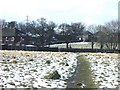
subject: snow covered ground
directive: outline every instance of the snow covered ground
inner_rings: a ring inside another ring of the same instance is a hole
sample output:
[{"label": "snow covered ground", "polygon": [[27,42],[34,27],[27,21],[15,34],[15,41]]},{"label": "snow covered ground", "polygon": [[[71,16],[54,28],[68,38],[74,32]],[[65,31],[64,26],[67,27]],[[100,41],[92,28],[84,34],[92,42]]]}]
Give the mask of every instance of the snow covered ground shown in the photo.
[{"label": "snow covered ground", "polygon": [[[75,42],[73,43],[69,43],[69,46],[70,44],[72,48],[87,48],[87,47],[91,48],[91,42]],[[66,48],[66,43],[61,43],[63,44],[55,44],[49,46],[51,47],[55,47],[62,48]]]},{"label": "snow covered ground", "polygon": [[93,72],[94,76],[94,81],[95,79],[96,84],[99,84],[99,88],[107,88],[105,87],[110,88],[115,88],[117,87],[119,83],[117,82],[120,82],[120,78],[118,74],[119,71],[118,68],[120,60],[118,58],[118,54],[114,54],[98,53],[94,54],[96,53],[88,53],[90,54],[85,54],[86,57],[89,61],[91,65],[91,68]]},{"label": "snow covered ground", "polygon": [[[65,52],[38,52],[18,51],[0,51],[0,87],[5,88],[32,88],[30,87],[39,88],[66,88],[67,86],[67,84],[66,79],[67,79],[72,76],[75,71],[75,69],[77,65],[77,58],[76,60],[77,54],[73,53]],[[118,82],[120,82],[118,71],[119,62],[118,55],[116,54],[95,53],[84,53],[84,55],[88,60],[90,62],[91,68],[92,71],[94,76],[93,79],[95,80],[96,84],[99,84],[99,88],[103,88],[106,87],[111,88],[115,88],[118,86]]]},{"label": "snow covered ground", "polygon": [[[32,87],[37,88],[65,88],[66,86],[66,82],[65,80],[72,76],[74,72],[77,65],[77,58],[76,60],[77,54],[73,53],[65,52],[36,52],[18,51],[0,51],[0,72],[0,87],[7,88],[28,88]],[[53,75],[53,71],[54,72],[57,74],[53,76],[57,78],[54,78],[49,75]]]}]

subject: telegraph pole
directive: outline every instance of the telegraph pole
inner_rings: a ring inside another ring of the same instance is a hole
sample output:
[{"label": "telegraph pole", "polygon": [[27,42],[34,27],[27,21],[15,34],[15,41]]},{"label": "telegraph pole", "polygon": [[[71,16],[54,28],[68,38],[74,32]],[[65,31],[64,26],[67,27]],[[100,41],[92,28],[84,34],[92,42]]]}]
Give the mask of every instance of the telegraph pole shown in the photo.
[{"label": "telegraph pole", "polygon": [[0,50],[2,50],[2,20],[0,18]]},{"label": "telegraph pole", "polygon": [[29,16],[27,14],[26,19],[26,31],[28,31],[28,26],[29,20]]},{"label": "telegraph pole", "polygon": [[28,24],[29,18],[28,14],[26,17],[28,18],[26,20]]},{"label": "telegraph pole", "polygon": [[29,18],[28,14],[26,17],[26,24],[28,27]]}]

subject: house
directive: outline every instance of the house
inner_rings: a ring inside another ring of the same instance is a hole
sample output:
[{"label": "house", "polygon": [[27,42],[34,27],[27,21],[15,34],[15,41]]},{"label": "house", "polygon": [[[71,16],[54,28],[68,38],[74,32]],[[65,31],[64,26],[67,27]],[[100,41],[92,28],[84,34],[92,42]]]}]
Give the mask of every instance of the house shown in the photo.
[{"label": "house", "polygon": [[3,28],[2,31],[2,45],[15,46],[19,46],[29,44],[29,38],[30,37],[26,36],[26,34],[21,31],[17,29],[11,28]]},{"label": "house", "polygon": [[91,41],[91,38],[93,34],[92,33],[88,31],[84,31],[82,37],[83,42],[84,41],[88,41],[86,42]]}]

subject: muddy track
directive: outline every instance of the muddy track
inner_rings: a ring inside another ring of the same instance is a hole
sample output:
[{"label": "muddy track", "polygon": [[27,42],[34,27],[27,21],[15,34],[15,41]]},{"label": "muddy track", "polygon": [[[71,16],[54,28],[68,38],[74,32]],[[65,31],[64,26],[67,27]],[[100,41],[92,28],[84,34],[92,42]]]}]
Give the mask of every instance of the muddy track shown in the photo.
[{"label": "muddy track", "polygon": [[90,88],[88,89],[92,88],[91,89],[96,87],[92,78],[92,72],[91,71],[89,62],[83,57],[85,56],[78,56],[78,63],[77,61],[78,64],[75,72],[73,76],[68,80],[67,81],[67,86],[66,90],[69,90],[71,88]]}]

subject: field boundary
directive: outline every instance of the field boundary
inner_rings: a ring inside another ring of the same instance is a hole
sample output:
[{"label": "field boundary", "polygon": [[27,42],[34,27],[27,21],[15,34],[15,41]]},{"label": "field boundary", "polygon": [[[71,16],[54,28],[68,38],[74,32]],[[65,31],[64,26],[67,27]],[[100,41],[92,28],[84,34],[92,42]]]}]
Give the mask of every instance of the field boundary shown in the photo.
[{"label": "field boundary", "polygon": [[119,53],[120,51],[120,50],[106,49],[85,49],[71,48],[56,48],[42,47],[20,47],[22,46],[18,47],[20,46],[13,47],[7,46],[3,46],[1,50],[17,50],[30,51],[45,51],[58,52],[91,52],[95,53],[99,52],[104,53]]}]

